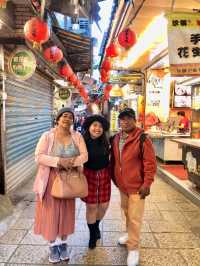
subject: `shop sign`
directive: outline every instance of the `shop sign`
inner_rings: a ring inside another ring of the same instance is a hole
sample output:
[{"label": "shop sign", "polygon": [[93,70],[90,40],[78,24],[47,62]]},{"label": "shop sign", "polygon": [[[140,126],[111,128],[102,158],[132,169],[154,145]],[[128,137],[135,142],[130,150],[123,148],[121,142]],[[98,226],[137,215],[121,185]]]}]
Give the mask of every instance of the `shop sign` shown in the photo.
[{"label": "shop sign", "polygon": [[169,111],[170,91],[170,78],[169,74],[166,74],[162,77],[161,77],[157,75],[152,72],[149,77],[147,82],[146,89],[146,105],[145,112],[146,114],[153,113],[158,117],[159,117],[160,121],[165,122],[167,121],[169,115]]},{"label": "shop sign", "polygon": [[34,55],[30,50],[26,49],[17,49],[10,56],[8,64],[10,73],[17,79],[22,80],[26,80],[32,76],[35,71],[36,67],[36,60]]},{"label": "shop sign", "polygon": [[60,88],[59,91],[59,95],[60,99],[65,100],[66,100],[70,97],[71,93],[69,89],[67,88]]},{"label": "shop sign", "polygon": [[131,83],[135,83],[137,82],[139,78],[136,78],[136,76],[132,74],[122,74],[116,73],[118,74],[114,73],[116,74],[111,74],[110,77],[110,82],[124,82]]},{"label": "shop sign", "polygon": [[180,13],[171,13],[167,15],[168,21],[168,46],[169,56],[170,70],[171,76],[199,76],[200,72],[200,18],[199,13]]},{"label": "shop sign", "polygon": [[114,85],[116,86],[113,86],[111,91],[110,92],[110,96],[113,97],[122,97],[122,90],[118,85]]}]

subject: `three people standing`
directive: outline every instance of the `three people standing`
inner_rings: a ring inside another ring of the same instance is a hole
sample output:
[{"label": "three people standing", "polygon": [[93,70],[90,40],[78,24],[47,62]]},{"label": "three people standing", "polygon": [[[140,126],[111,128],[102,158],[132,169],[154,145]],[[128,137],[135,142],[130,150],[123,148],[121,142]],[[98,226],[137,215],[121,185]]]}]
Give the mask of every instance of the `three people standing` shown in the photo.
[{"label": "three people standing", "polygon": [[57,124],[56,128],[48,132],[44,133],[40,139],[36,149],[36,161],[39,165],[34,187],[37,196],[35,222],[34,232],[41,235],[50,242],[50,250],[49,261],[54,263],[63,260],[69,259],[67,247],[67,235],[74,233],[75,213],[75,199],[56,199],[51,196],[51,190],[57,171],[64,171],[69,167],[84,165],[84,173],[88,182],[88,196],[82,200],[86,203],[86,218],[90,234],[89,243],[89,248],[94,249],[97,241],[101,236],[99,225],[100,221],[102,220],[109,205],[111,193],[111,175],[120,192],[121,200],[121,206],[125,214],[126,219],[127,233],[118,239],[119,244],[126,244],[128,249],[127,266],[136,266],[139,262],[139,245],[140,233],[144,211],[145,199],[150,193],[150,187],[153,181],[156,170],[156,160],[153,145],[147,136],[141,146],[141,136],[144,131],[136,126],[136,121],[134,109],[128,108],[124,109],[119,115],[119,119],[121,130],[122,131],[115,135],[110,146],[106,133],[109,129],[109,123],[105,118],[99,115],[92,115],[86,119],[83,125],[84,131],[83,137],[78,133],[70,129],[74,121],[74,115],[71,109],[67,108],[62,108],[58,113],[56,118]]}]

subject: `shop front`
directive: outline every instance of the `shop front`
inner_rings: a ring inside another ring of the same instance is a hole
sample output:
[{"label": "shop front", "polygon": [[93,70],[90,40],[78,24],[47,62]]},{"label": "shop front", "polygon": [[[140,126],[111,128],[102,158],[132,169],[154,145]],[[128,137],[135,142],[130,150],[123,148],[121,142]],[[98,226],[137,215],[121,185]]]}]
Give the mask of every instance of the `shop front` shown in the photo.
[{"label": "shop front", "polygon": [[[6,8],[0,9],[0,85],[1,107],[1,154],[0,193],[7,194],[15,190],[20,185],[35,175],[36,165],[34,162],[34,151],[39,138],[42,133],[50,129],[53,125],[54,103],[53,99],[55,92],[55,80],[61,80],[70,85],[64,95],[64,86],[61,86],[59,98],[67,97],[64,100],[64,105],[71,105],[71,86],[76,87],[81,91],[83,97],[87,98],[88,96],[83,85],[76,74],[72,71],[87,71],[90,66],[90,53],[88,48],[91,44],[90,38],[77,35],[76,33],[69,33],[66,29],[62,29],[55,16],[53,21],[52,19],[53,10],[47,10],[45,5],[37,11],[32,8],[31,1],[17,1],[13,0],[8,2]],[[71,49],[70,54],[81,53],[85,48],[87,51],[82,57],[77,59],[69,58],[65,51]],[[73,68],[68,64],[68,60],[74,64]],[[56,107],[58,110],[62,105]],[[70,103],[65,102],[68,99]]]},{"label": "shop front", "polygon": [[122,72],[120,73],[114,73],[111,77],[110,81],[112,85],[112,89],[110,92],[110,116],[111,132],[115,132],[119,131],[119,125],[118,116],[120,111],[127,107],[131,108],[135,111],[136,115],[137,125],[144,128],[144,100],[143,75],[139,74],[132,73],[126,74]]},{"label": "shop front", "polygon": [[[145,127],[146,131],[152,139],[155,148],[156,156],[163,162],[182,161],[182,151],[178,144],[175,143],[171,140],[175,137],[190,137],[191,131],[190,122],[187,130],[181,130],[179,126],[180,124],[180,118],[178,114],[181,112],[184,112],[189,120],[191,119],[191,87],[177,85],[177,80],[171,77],[168,68],[162,68],[158,69],[153,66],[147,72],[148,77],[146,87],[146,95],[145,118]],[[178,96],[181,94],[187,94],[187,96]],[[179,98],[181,98],[181,102]]]}]

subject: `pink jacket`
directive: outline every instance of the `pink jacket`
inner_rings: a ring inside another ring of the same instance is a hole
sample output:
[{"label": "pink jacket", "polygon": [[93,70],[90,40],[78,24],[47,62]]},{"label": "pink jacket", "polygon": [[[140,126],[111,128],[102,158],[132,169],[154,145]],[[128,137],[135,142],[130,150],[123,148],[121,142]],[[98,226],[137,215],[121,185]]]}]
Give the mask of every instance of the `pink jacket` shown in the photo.
[{"label": "pink jacket", "polygon": [[[59,157],[54,157],[50,155],[49,155],[52,149],[54,141],[55,135],[55,129],[51,129],[50,131],[43,133],[37,145],[35,152],[35,160],[38,165],[38,169],[35,180],[34,184],[33,191],[39,195],[40,199],[42,199],[46,190],[46,189],[48,182],[51,167],[57,167],[57,164],[59,160]],[[73,131],[71,131],[73,141],[77,146],[79,150],[80,154],[76,159],[74,162],[74,166],[82,166],[88,159],[88,155],[86,146],[84,140],[82,136],[79,132]]]}]

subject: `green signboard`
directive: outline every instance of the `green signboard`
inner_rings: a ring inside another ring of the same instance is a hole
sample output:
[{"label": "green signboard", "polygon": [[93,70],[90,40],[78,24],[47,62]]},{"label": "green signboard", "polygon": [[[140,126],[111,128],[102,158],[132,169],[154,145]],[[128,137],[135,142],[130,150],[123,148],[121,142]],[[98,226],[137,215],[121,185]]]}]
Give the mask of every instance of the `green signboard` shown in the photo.
[{"label": "green signboard", "polygon": [[65,100],[66,100],[70,97],[70,93],[71,94],[69,89],[67,88],[60,88],[59,91],[59,95],[60,99]]},{"label": "green signboard", "polygon": [[11,55],[9,59],[9,70],[11,74],[15,76],[15,78],[21,80],[25,80],[31,77],[35,71],[36,67],[36,60],[34,55],[30,50],[26,49],[16,49]]}]

